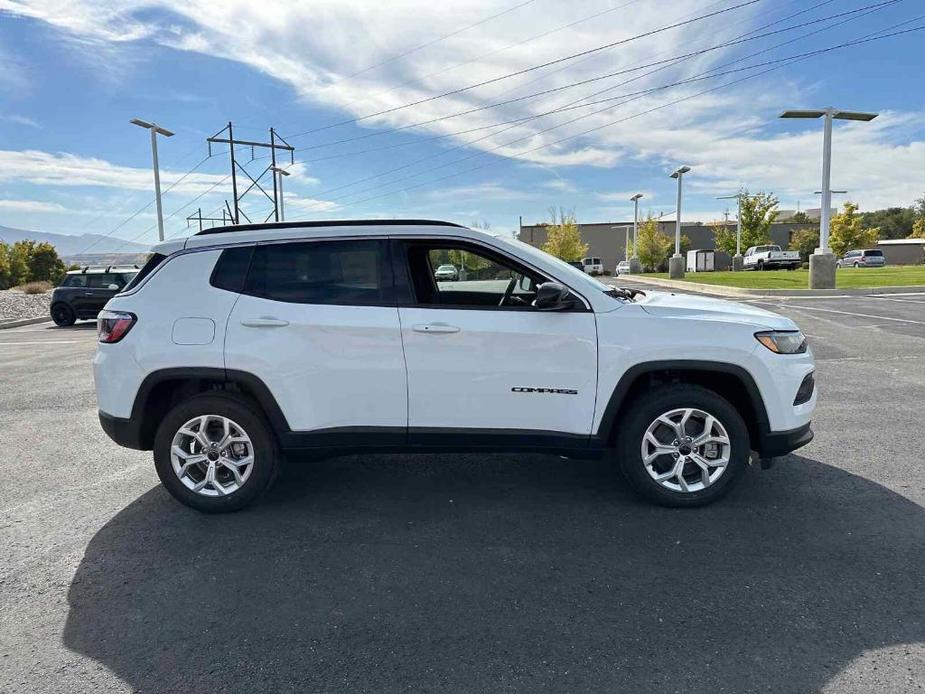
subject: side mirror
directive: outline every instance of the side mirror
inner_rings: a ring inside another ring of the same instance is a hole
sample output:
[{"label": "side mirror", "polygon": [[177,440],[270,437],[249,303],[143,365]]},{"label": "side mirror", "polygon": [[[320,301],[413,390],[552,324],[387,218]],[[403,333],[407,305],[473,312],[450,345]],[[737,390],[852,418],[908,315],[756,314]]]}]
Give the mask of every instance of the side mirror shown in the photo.
[{"label": "side mirror", "polygon": [[574,304],[574,299],[569,290],[562,284],[555,282],[547,282],[537,286],[537,291],[536,298],[533,304],[535,308],[545,311],[558,311],[571,309]]}]

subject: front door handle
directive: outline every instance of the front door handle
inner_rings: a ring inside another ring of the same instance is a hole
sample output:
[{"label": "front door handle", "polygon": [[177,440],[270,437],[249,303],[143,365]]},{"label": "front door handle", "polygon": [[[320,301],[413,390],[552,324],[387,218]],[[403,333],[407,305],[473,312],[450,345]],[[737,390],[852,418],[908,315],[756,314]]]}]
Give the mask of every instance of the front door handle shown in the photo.
[{"label": "front door handle", "polygon": [[242,320],[240,325],[247,327],[263,328],[284,327],[289,325],[288,321],[271,317],[261,317],[259,318]]},{"label": "front door handle", "polygon": [[413,331],[424,333],[455,333],[460,331],[460,328],[455,326],[444,323],[432,323],[428,324],[417,324],[413,326]]}]

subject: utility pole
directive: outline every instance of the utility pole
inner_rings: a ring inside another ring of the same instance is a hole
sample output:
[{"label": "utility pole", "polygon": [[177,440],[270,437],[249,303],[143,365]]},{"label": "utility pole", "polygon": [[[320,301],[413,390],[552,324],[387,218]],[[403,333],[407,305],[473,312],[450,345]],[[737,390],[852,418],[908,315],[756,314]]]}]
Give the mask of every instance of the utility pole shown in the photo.
[{"label": "utility pole", "polygon": [[[239,224],[242,216],[249,222],[253,222],[241,207],[241,201],[250,191],[255,189],[264,195],[273,206],[269,213],[263,221],[267,222],[272,218],[279,222],[281,216],[280,211],[281,202],[276,173],[276,150],[289,152],[290,164],[294,164],[294,148],[285,141],[272,127],[269,131],[271,141],[265,142],[237,139],[233,136],[233,125],[230,120],[227,125],[207,140],[210,156],[212,152],[212,144],[229,144],[233,200],[233,210],[229,205],[229,211],[234,224]],[[270,163],[254,178],[237,158],[235,146],[250,147],[251,157],[248,163],[255,161],[255,148],[265,148],[270,150]],[[240,173],[250,180],[250,184],[239,195],[236,175]],[[273,177],[273,195],[267,192],[261,182],[268,173]]]},{"label": "utility pole", "polygon": [[639,200],[643,197],[643,193],[637,193],[629,199],[634,202],[633,242],[633,253],[630,259],[630,274],[636,274],[640,273],[642,269],[638,257],[637,242],[639,211]]},{"label": "utility pole", "polygon": [[810,264],[809,283],[811,289],[835,288],[836,260],[829,246],[831,202],[831,151],[833,119],[839,119],[868,122],[877,117],[877,113],[851,112],[829,107],[821,110],[788,110],[780,114],[780,118],[824,118],[823,149],[820,224],[820,245],[809,258]]},{"label": "utility pole", "polygon": [[134,117],[130,122],[140,127],[150,130],[156,201],[156,207],[158,227],[158,235],[159,241],[164,241],[164,233],[163,218],[158,159],[157,144],[157,135],[160,134],[170,138],[174,133],[166,129],[159,126],[153,122],[148,122]]},{"label": "utility pole", "polygon": [[[285,169],[274,165],[272,168],[274,175],[274,197],[277,197],[277,189],[278,191],[278,210],[277,221],[285,221],[283,183],[283,178],[292,174]],[[276,178],[278,175],[278,189]]]},{"label": "utility pole", "polygon": [[680,167],[671,174],[669,177],[677,179],[677,195],[676,212],[675,235],[675,253],[669,260],[669,277],[672,279],[683,279],[685,272],[685,264],[680,252],[681,222],[682,194],[682,183],[683,175],[691,171],[691,167],[685,165]]},{"label": "utility pole", "polygon": [[741,201],[746,194],[742,189],[734,195],[722,196],[716,199],[736,199],[737,203],[737,218],[736,241],[736,252],[732,260],[732,271],[740,271],[744,269],[743,259],[741,253],[741,233],[742,229],[741,210]]}]

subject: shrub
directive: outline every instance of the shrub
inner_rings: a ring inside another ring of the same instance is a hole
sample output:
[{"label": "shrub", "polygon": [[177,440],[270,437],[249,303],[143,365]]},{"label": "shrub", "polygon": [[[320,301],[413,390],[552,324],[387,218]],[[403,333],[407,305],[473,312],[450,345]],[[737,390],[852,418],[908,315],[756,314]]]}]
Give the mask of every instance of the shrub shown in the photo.
[{"label": "shrub", "polygon": [[48,281],[34,281],[15,287],[24,293],[32,295],[37,294],[42,294],[50,291],[53,287],[52,283]]}]

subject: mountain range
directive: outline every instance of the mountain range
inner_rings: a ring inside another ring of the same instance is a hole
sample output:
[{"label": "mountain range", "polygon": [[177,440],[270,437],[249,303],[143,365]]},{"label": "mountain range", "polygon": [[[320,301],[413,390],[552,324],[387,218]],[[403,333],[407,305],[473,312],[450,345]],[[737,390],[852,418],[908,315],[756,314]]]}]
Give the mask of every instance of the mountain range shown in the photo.
[{"label": "mountain range", "polygon": [[17,241],[27,239],[39,242],[46,241],[52,244],[62,258],[67,258],[82,255],[88,251],[93,254],[111,254],[115,252],[130,254],[144,253],[150,249],[150,245],[124,241],[123,239],[88,233],[77,235],[58,234],[54,233],[24,230],[0,225],[0,241],[11,244]]}]

